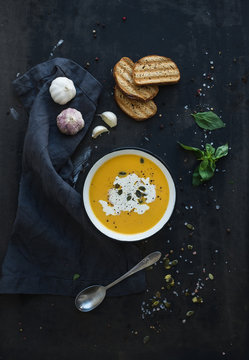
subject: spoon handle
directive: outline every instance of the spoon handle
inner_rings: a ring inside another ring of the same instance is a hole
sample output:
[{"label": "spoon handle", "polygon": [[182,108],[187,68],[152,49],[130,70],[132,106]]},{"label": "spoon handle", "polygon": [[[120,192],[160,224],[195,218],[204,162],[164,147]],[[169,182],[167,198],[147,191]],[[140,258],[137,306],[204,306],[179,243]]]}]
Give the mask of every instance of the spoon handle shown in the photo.
[{"label": "spoon handle", "polygon": [[159,260],[161,256],[161,252],[157,251],[155,251],[147,256],[141,261],[126,273],[105,287],[106,290],[112,287],[123,280],[139,271],[144,269],[152,265]]}]

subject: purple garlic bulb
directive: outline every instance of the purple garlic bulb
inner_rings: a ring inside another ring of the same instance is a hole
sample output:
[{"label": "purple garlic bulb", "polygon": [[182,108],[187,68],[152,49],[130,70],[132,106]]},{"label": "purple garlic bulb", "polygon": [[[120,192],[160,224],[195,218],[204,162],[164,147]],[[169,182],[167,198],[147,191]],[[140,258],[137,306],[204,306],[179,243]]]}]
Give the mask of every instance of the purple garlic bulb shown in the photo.
[{"label": "purple garlic bulb", "polygon": [[84,126],[85,123],[81,113],[77,110],[73,108],[68,108],[64,110],[57,116],[57,125],[59,129],[63,134],[70,135],[74,135],[78,133]]}]

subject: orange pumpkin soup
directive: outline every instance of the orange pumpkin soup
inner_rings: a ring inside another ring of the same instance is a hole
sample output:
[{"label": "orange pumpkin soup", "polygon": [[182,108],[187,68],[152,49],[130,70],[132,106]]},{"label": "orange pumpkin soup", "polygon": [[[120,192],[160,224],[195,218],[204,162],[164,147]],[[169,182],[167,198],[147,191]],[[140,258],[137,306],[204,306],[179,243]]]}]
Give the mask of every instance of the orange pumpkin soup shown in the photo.
[{"label": "orange pumpkin soup", "polygon": [[160,168],[153,162],[145,157],[141,157],[137,155],[120,155],[105,162],[96,172],[92,179],[89,191],[89,196],[91,207],[95,215],[102,224],[109,229],[116,232],[126,234],[134,234],[147,231],[158,223],[164,214],[167,208],[169,200],[169,188],[167,180]]}]

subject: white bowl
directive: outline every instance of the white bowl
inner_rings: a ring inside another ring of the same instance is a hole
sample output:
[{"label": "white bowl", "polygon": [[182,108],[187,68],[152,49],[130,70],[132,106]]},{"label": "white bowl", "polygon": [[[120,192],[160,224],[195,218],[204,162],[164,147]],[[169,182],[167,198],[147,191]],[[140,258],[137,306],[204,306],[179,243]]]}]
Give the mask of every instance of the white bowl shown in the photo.
[{"label": "white bowl", "polygon": [[[104,234],[109,237],[117,240],[126,241],[135,241],[142,240],[149,237],[153,235],[157,232],[166,224],[170,217],[173,211],[175,203],[176,197],[176,192],[174,183],[172,178],[168,170],[162,162],[147,152],[135,149],[122,149],[110,153],[104,156],[96,162],[90,170],[85,180],[83,191],[83,201],[85,209],[91,221],[95,226],[99,230]],[[121,155],[137,155],[148,159],[155,163],[161,170],[165,176],[167,180],[169,188],[169,200],[167,208],[161,219],[158,222],[158,223],[148,230],[140,233],[132,234],[124,234],[113,231],[104,226],[98,219],[95,215],[90,204],[89,195],[90,184],[91,184],[93,177],[100,166],[110,159]]]}]

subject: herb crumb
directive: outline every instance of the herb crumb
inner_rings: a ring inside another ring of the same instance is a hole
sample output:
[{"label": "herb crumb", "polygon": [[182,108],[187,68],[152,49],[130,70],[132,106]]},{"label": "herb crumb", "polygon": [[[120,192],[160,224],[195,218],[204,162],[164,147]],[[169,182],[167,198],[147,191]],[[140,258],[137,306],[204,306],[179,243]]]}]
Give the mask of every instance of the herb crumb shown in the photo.
[{"label": "herb crumb", "polygon": [[80,276],[80,274],[76,273],[73,275],[73,280],[77,280]]},{"label": "herb crumb", "polygon": [[148,343],[149,339],[150,341],[150,336],[146,335],[143,339],[143,343],[145,344]]}]

